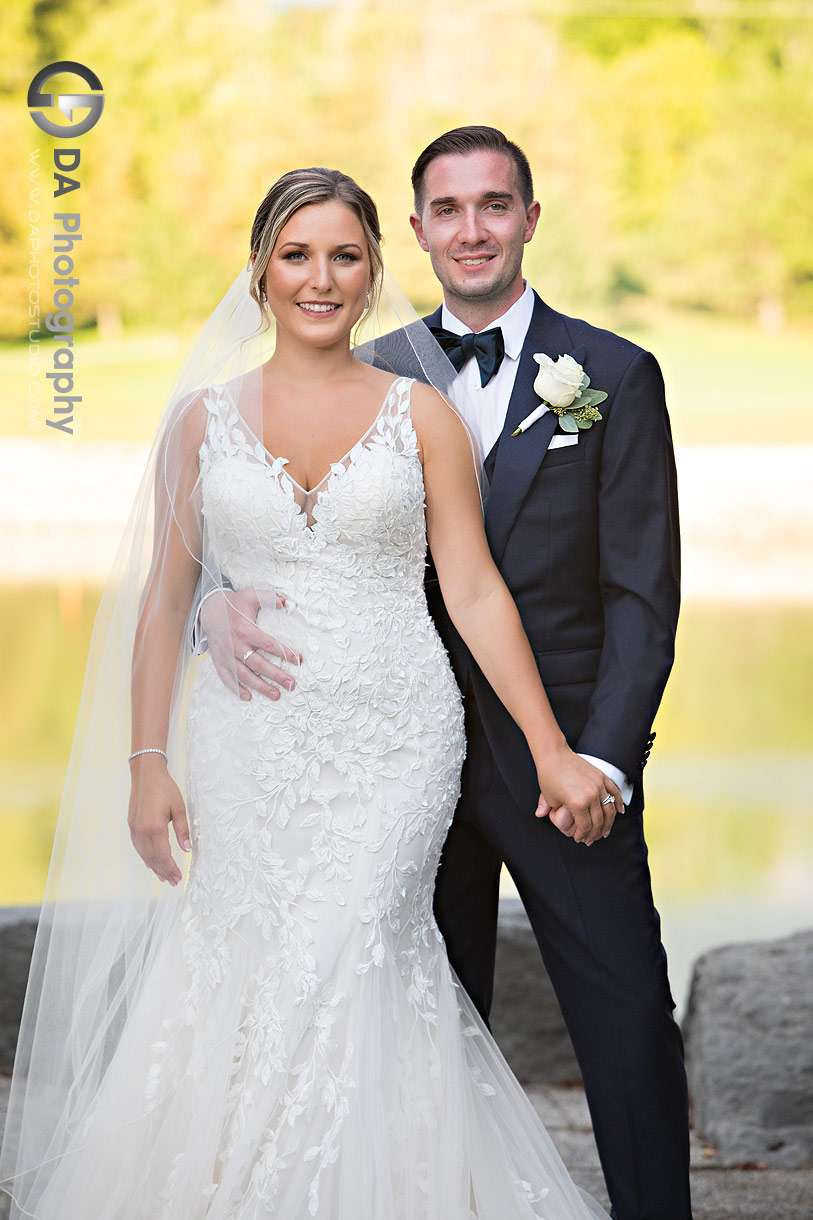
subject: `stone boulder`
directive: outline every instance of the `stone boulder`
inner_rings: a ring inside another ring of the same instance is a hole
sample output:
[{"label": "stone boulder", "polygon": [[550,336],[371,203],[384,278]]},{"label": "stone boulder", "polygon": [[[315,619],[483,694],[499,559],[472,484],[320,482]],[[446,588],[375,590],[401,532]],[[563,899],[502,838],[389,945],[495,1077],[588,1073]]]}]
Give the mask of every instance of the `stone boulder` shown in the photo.
[{"label": "stone boulder", "polygon": [[717,1147],[722,1164],[756,1163],[778,1168],[813,1168],[813,931],[805,931],[779,941],[723,947],[703,955],[696,964],[684,1030],[695,1129],[710,1143]]},{"label": "stone boulder", "polygon": [[540,1083],[563,1084],[580,1082],[580,1073],[569,1036],[525,911],[519,899],[503,899],[500,903],[494,997],[491,1018],[492,1032],[514,1073],[523,1085]]},{"label": "stone boulder", "polygon": [[11,1069],[13,1062],[39,912],[39,907],[0,908],[0,1071],[7,1071]]}]

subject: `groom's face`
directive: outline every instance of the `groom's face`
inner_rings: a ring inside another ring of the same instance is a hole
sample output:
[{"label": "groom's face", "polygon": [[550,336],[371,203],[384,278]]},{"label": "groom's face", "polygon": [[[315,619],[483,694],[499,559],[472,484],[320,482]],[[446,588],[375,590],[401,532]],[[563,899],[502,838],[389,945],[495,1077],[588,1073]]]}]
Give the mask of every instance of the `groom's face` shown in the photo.
[{"label": "groom's face", "polygon": [[410,220],[421,248],[428,252],[436,275],[442,286],[447,303],[453,309],[455,301],[508,307],[522,293],[522,260],[524,244],[531,240],[539,217],[539,204],[526,205],[519,193],[514,159],[503,153],[483,150],[467,154],[450,154],[435,158],[425,170],[421,211],[412,214]]}]

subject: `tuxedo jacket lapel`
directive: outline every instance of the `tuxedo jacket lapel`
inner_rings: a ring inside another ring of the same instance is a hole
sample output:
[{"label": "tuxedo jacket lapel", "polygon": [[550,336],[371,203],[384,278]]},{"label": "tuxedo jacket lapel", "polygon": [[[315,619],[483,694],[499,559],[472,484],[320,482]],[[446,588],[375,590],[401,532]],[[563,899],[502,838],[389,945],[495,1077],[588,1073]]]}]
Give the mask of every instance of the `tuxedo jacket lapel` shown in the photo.
[{"label": "tuxedo jacket lapel", "polygon": [[486,511],[486,532],[495,562],[501,562],[511,529],[524,499],[544,457],[558,423],[558,417],[552,412],[547,412],[524,433],[514,438],[511,434],[525,417],[541,404],[532,386],[539,368],[533,358],[535,353],[543,352],[554,358],[569,351],[570,339],[561,317],[548,307],[537,296],[530,326],[519,360],[514,386],[508,405],[505,423],[498,442]]}]

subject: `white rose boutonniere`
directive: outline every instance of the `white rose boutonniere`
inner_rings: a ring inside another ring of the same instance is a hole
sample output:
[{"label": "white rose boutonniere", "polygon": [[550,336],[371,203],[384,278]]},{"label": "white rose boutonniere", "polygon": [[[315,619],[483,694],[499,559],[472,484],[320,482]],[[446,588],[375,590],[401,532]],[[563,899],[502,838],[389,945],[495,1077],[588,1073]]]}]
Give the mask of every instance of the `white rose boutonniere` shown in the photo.
[{"label": "white rose boutonniere", "polygon": [[562,355],[555,361],[543,353],[534,354],[534,359],[540,367],[534,383],[534,390],[552,409],[569,407],[579,393],[584,375],[584,369],[570,355]]},{"label": "white rose boutonniere", "polygon": [[549,410],[557,415],[563,431],[572,433],[590,428],[594,422],[603,419],[596,406],[608,397],[607,392],[590,389],[590,379],[580,364],[569,355],[562,355],[555,361],[544,353],[536,353],[534,359],[540,367],[533,388],[543,403],[521,422],[511,436],[519,436]]}]

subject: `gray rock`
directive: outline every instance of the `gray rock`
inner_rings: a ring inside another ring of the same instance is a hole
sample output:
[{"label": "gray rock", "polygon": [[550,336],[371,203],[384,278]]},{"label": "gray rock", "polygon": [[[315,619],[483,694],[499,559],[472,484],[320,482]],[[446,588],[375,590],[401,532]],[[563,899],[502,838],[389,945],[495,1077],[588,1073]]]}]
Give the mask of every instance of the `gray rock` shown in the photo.
[{"label": "gray rock", "polygon": [[19,1026],[39,912],[37,907],[0,908],[0,1071],[9,1071],[13,1064]]},{"label": "gray rock", "polygon": [[534,1083],[572,1083],[580,1081],[580,1072],[560,1009],[541,958],[538,947],[520,899],[503,899],[500,903],[494,997],[491,1019],[492,1032],[514,1073],[523,1085]]},{"label": "gray rock", "polygon": [[729,946],[701,956],[695,968],[685,1029],[688,1070],[696,1130],[717,1149],[722,1164],[754,1163],[775,1168],[813,1168],[813,931],[805,931],[780,941]]}]

